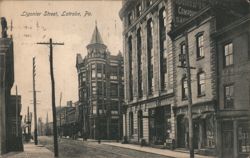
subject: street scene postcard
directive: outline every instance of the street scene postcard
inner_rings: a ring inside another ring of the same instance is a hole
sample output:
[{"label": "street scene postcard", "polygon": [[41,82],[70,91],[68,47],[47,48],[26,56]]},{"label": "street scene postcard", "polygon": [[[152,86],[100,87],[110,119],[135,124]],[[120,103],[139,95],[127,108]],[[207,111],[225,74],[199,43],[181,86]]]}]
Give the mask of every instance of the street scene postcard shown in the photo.
[{"label": "street scene postcard", "polygon": [[0,0],[0,19],[1,23],[0,38],[0,158],[186,158],[250,158],[250,0]]}]

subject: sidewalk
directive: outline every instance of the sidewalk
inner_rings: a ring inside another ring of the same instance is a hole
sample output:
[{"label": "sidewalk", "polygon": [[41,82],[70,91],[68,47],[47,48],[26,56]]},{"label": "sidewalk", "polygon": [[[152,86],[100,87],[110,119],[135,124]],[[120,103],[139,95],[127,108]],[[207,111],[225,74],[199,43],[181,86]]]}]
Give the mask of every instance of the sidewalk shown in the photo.
[{"label": "sidewalk", "polygon": [[[189,153],[184,153],[170,150],[164,149],[160,149],[149,147],[142,147],[138,145],[130,144],[124,144],[112,142],[102,142],[102,144],[124,148],[140,151],[145,152],[156,154],[162,155],[175,158],[189,158]],[[214,157],[208,156],[204,156],[195,154],[195,158],[216,158]]]},{"label": "sidewalk", "polygon": [[24,152],[11,152],[4,155],[0,156],[0,158],[54,158],[54,154],[46,148],[44,146],[38,145],[37,146],[33,144],[29,143],[28,144],[24,144]]}]

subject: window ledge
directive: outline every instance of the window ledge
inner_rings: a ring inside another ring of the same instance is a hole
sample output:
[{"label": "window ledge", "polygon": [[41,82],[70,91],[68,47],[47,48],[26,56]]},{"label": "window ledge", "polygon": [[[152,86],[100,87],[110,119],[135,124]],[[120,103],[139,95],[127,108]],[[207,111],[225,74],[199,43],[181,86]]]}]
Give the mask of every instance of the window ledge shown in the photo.
[{"label": "window ledge", "polygon": [[205,94],[200,94],[196,97],[200,98],[206,96]]},{"label": "window ledge", "polygon": [[230,64],[232,65],[224,65],[224,69],[229,69],[234,67],[234,64]]},{"label": "window ledge", "polygon": [[188,98],[182,98],[182,101],[184,101],[188,100]]},{"label": "window ledge", "polygon": [[200,56],[202,57],[197,57],[196,61],[198,61],[205,58],[205,56]]}]

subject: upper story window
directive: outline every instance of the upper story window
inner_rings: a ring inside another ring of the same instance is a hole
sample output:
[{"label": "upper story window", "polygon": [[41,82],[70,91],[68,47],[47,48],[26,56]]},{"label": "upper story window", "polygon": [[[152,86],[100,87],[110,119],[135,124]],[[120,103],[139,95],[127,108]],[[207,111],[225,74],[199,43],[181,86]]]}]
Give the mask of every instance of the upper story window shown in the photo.
[{"label": "upper story window", "polygon": [[228,85],[224,87],[224,108],[233,108],[234,106],[234,85]]},{"label": "upper story window", "polygon": [[133,19],[132,13],[131,11],[128,15],[128,25],[130,25],[131,24]]},{"label": "upper story window", "polygon": [[202,34],[198,34],[196,38],[196,42],[197,52],[197,58],[205,57],[204,56],[204,35]]},{"label": "upper story window", "polygon": [[143,86],[142,79],[142,60],[141,56],[142,54],[141,35],[141,29],[138,29],[137,32],[137,58],[138,68],[137,66],[138,70],[138,97],[141,98],[142,96],[142,90]]},{"label": "upper story window", "polygon": [[202,96],[205,95],[205,73],[204,72],[200,72],[200,74],[199,72],[197,76],[198,80],[198,96]]},{"label": "upper story window", "polygon": [[182,80],[182,98],[183,100],[188,98],[188,92],[187,79],[185,76]]},{"label": "upper story window", "polygon": [[128,50],[129,66],[129,100],[133,100],[133,65],[132,61],[133,63],[132,56],[133,52],[132,51],[132,37],[131,35],[128,39]]},{"label": "upper story window", "polygon": [[151,4],[152,6],[153,1],[152,3],[152,0],[148,0],[146,1],[146,5],[148,8]]},{"label": "upper story window", "polygon": [[181,50],[179,58],[180,63],[181,61],[181,66],[185,67],[186,65],[186,47],[185,42],[182,42],[180,45],[180,50]]},{"label": "upper story window", "polygon": [[224,54],[223,52],[224,56],[224,64],[225,68],[227,66],[233,65],[233,44],[231,43],[227,43],[229,44],[224,45]]},{"label": "upper story window", "polygon": [[136,7],[136,16],[139,17],[141,15],[142,9],[141,3],[139,3]]},{"label": "upper story window", "polygon": [[153,24],[152,19],[149,19],[147,23],[147,51],[148,55],[147,53],[148,59],[148,90],[149,94],[153,94],[152,93],[154,89],[154,60],[153,43]]}]

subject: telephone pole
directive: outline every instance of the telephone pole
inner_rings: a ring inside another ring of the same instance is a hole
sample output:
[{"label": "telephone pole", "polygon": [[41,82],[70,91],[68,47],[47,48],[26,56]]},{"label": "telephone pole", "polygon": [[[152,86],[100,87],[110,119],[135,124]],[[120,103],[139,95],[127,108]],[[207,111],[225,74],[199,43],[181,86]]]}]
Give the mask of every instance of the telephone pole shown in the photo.
[{"label": "telephone pole", "polygon": [[37,43],[37,44],[48,45],[49,45],[50,51],[49,62],[50,60],[50,70],[51,82],[52,98],[52,106],[53,122],[53,127],[54,143],[54,156],[57,157],[59,156],[58,151],[58,143],[57,126],[56,114],[55,97],[55,85],[53,69],[53,45],[64,45],[64,43],[53,43],[51,37],[48,43],[44,42]]},{"label": "telephone pole", "polygon": [[186,45],[185,49],[186,53],[186,57],[187,73],[187,78],[188,94],[188,112],[189,128],[189,146],[190,154],[190,158],[194,158],[194,154],[193,139],[193,129],[192,112],[192,99],[191,82],[191,77],[190,66],[189,55],[188,38],[188,33],[186,30],[185,37]]},{"label": "telephone pole", "polygon": [[36,146],[38,144],[37,131],[37,114],[36,105],[37,107],[36,95],[35,80],[36,72],[35,57],[33,57],[33,97],[34,113],[34,141]]},{"label": "telephone pole", "polygon": [[183,65],[177,67],[184,68],[185,68],[187,72],[186,71],[187,76],[187,80],[188,96],[188,122],[189,128],[188,126],[189,134],[189,142],[190,158],[194,158],[194,154],[193,139],[193,128],[192,111],[192,98],[191,81],[191,74],[190,70],[195,68],[190,66],[189,54],[188,39],[188,31],[185,31],[185,54],[180,54],[179,59],[182,63],[186,63]]}]

